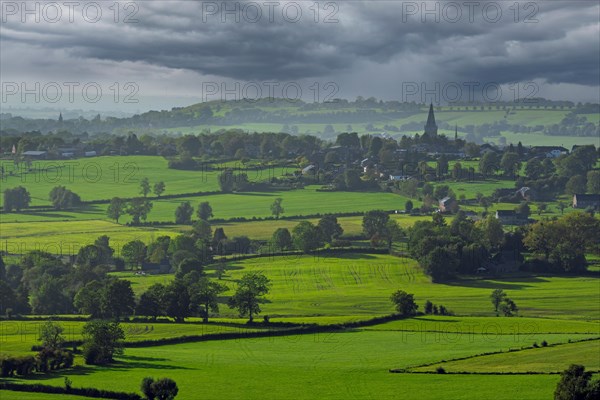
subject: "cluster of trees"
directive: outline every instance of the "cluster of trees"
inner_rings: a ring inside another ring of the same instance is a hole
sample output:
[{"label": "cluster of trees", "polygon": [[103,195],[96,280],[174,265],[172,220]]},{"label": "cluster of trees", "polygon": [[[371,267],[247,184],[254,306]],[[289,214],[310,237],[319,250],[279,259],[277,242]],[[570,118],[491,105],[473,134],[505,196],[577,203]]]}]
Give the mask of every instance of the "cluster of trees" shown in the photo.
[{"label": "cluster of trees", "polygon": [[[227,286],[206,277],[202,269],[198,268],[183,275],[179,274],[169,285],[155,284],[148,288],[141,296],[136,308],[136,314],[150,317],[154,319],[160,316],[168,316],[181,323],[187,318],[193,316],[201,316],[204,322],[208,322],[210,313],[217,313],[219,309],[219,299],[222,293],[228,290]],[[254,316],[261,312],[260,305],[265,302],[264,296],[269,292],[271,284],[267,277],[259,273],[247,273],[238,281],[235,293],[228,299],[228,307],[238,310],[240,316],[248,316],[249,322],[253,322]]]},{"label": "cluster of trees", "polygon": [[[187,201],[180,204],[177,208],[175,212],[175,220],[177,224],[188,225],[192,223],[192,217],[194,213],[194,207]],[[207,221],[213,217],[213,210],[209,203],[210,202],[200,202],[196,211],[196,215],[200,221]]]},{"label": "cluster of trees", "polygon": [[454,314],[443,305],[437,305],[428,300],[427,300],[424,307],[424,313],[427,315],[452,315]]},{"label": "cluster of trees", "polygon": [[490,296],[495,311],[497,315],[502,311],[503,315],[508,317],[513,316],[518,312],[518,308],[514,301],[508,297],[508,295],[501,289],[495,289]]},{"label": "cluster of trees", "polygon": [[287,228],[280,228],[276,229],[272,236],[269,245],[269,249],[277,251],[282,251],[295,249],[307,252],[318,249],[325,244],[335,244],[343,233],[343,229],[334,215],[324,215],[316,225],[309,221],[303,221],[299,223],[293,228],[291,233]]},{"label": "cluster of trees", "polygon": [[52,202],[53,206],[56,210],[60,210],[72,208],[80,206],[82,202],[80,196],[63,186],[56,186],[50,191],[49,196],[49,200]]},{"label": "cluster of trees", "polygon": [[73,365],[74,357],[72,352],[62,348],[64,342],[63,329],[60,325],[50,321],[48,321],[40,327],[40,335],[38,340],[42,341],[42,346],[38,353],[34,356],[30,355],[26,356],[15,356],[3,355],[0,359],[0,377],[10,377],[14,375],[26,376],[35,371],[40,372],[46,372],[61,369],[69,368]]},{"label": "cluster of trees", "polygon": [[592,380],[592,372],[586,371],[584,365],[572,364],[566,370],[561,373],[561,378],[556,387],[554,394],[554,400],[595,400],[600,398],[600,380],[598,379]]},{"label": "cluster of trees", "polygon": [[15,210],[18,212],[28,207],[31,201],[30,195],[26,188],[20,186],[13,188],[5,189],[3,193],[3,207],[4,211],[9,212]]},{"label": "cluster of trees", "polygon": [[457,272],[468,273],[474,273],[488,261],[493,253],[512,245],[515,240],[506,240],[502,225],[499,220],[491,216],[476,222],[467,217],[463,212],[459,211],[450,224],[446,223],[445,218],[440,214],[434,214],[431,221],[417,221],[408,232],[408,239],[410,252],[419,262],[425,273],[431,277],[434,282],[446,281],[454,277]]},{"label": "cluster of trees", "polygon": [[161,194],[166,190],[166,186],[164,181],[157,181],[152,188],[148,178],[146,177],[140,180],[139,192],[143,197],[147,197],[152,191],[156,196],[160,198]]},{"label": "cluster of trees", "polygon": [[112,219],[113,219],[118,223],[120,217],[126,214],[130,215],[132,219],[132,225],[139,225],[142,220],[145,221],[153,206],[152,202],[151,202],[145,198],[133,198],[128,200],[118,197],[113,197],[107,209],[107,216]]},{"label": "cluster of trees", "polygon": [[587,252],[600,253],[598,246],[600,242],[600,221],[589,213],[573,212],[556,219],[538,221],[527,228],[523,241],[525,245],[534,255],[541,264],[537,268],[558,272],[580,272],[585,270],[587,262],[585,256]]}]

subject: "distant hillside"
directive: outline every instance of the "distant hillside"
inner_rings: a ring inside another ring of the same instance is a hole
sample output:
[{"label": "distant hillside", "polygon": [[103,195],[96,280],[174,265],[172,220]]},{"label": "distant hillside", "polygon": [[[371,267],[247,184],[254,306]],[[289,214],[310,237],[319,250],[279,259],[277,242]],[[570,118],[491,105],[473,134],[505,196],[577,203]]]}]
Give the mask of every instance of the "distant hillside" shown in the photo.
[{"label": "distant hillside", "polygon": [[[64,130],[76,133],[126,133],[130,131],[138,133],[163,133],[180,134],[214,132],[223,129],[240,129],[250,131],[269,131],[316,135],[326,139],[335,137],[338,133],[352,131],[363,133],[385,134],[395,137],[422,132],[426,117],[427,105],[394,101],[380,101],[373,98],[365,99],[359,97],[356,101],[338,100],[322,103],[310,103],[280,99],[272,99],[229,101],[214,101],[160,111],[152,111],[126,118],[104,117],[69,119],[29,119],[3,114],[2,119],[2,130],[9,133],[32,131],[50,132]],[[453,135],[455,130],[472,141],[480,142],[506,133],[580,137],[597,137],[600,133],[600,106],[596,104],[577,104],[539,99],[530,99],[528,103],[521,102],[457,104],[435,107],[436,119],[441,133]]]}]

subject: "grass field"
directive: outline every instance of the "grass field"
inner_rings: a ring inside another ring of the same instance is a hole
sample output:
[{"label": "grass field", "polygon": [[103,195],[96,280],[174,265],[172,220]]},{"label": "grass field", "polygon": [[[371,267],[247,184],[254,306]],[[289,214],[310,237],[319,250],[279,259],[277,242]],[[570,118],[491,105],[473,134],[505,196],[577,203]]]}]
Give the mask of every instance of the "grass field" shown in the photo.
[{"label": "grass field", "polygon": [[[335,257],[319,256],[287,256],[252,259],[229,263],[229,269],[222,281],[233,290],[237,279],[247,272],[262,272],[272,280],[273,287],[268,297],[269,302],[262,307],[264,312],[272,317],[296,317],[298,323],[304,317],[331,316],[357,316],[384,315],[393,311],[388,296],[395,290],[402,289],[415,294],[416,301],[422,307],[426,300],[444,305],[459,315],[494,316],[489,297],[491,290],[498,288],[504,289],[519,306],[520,314],[525,317],[544,317],[564,319],[577,319],[598,322],[600,318],[600,310],[592,299],[600,299],[600,288],[596,277],[517,276],[494,279],[466,279],[444,284],[432,284],[414,260],[384,255],[368,255],[348,254]],[[119,276],[132,282],[134,290],[139,294],[154,282],[167,283],[173,275],[139,276],[124,271]],[[235,317],[228,308],[222,307],[220,316]],[[206,271],[212,276],[214,272],[210,268]]]},{"label": "grass field", "polygon": [[596,340],[577,343],[572,343],[551,347],[534,348],[516,352],[488,355],[466,360],[454,361],[413,369],[417,371],[432,371],[441,366],[448,372],[460,372],[464,371],[485,373],[498,372],[526,372],[530,371],[543,372],[561,372],[569,366],[570,360],[575,360],[588,369],[598,371],[600,367],[600,343]]},{"label": "grass field", "polygon": [[[52,161],[32,161],[31,171],[15,170],[12,161],[4,160],[0,162],[8,173],[15,172],[1,180],[4,189],[23,185],[29,190],[31,197],[31,205],[51,205],[48,195],[52,188],[59,185],[65,186],[81,196],[82,200],[86,201],[112,198],[113,196],[126,197],[139,196],[139,182],[144,178],[148,178],[151,185],[160,181],[165,182],[166,189],[163,195],[215,191],[219,191],[218,178],[220,171],[210,170],[188,171],[168,169],[168,162],[165,158],[157,156],[105,156],[67,161],[60,160]],[[250,170],[238,162],[228,163],[227,167],[235,168],[239,172],[245,172],[251,182],[261,181],[295,171],[295,167],[284,168],[280,167],[268,167],[258,170]],[[212,166],[223,167],[219,164]],[[0,198],[0,205],[4,201]]]},{"label": "grass field", "polygon": [[[442,395],[454,399],[473,398],[473,392],[465,391],[465,385],[473,388],[479,398],[512,399],[545,399],[551,394],[558,376],[514,377],[509,378],[480,376],[466,377],[408,375],[390,374],[388,368],[405,367],[448,359],[530,345],[532,341],[564,342],[578,335],[540,335],[523,339],[500,336],[492,340],[482,335],[451,334],[440,341],[433,336],[407,336],[400,332],[358,330],[351,332],[207,342],[127,350],[125,356],[112,366],[103,368],[79,365],[73,370],[40,377],[41,384],[63,385],[63,376],[70,376],[75,386],[110,387],[114,390],[137,391],[140,380],[146,376],[167,375],[178,382],[181,397],[187,399],[221,398],[224,393],[233,398],[263,399],[268,389],[268,397],[275,398],[377,398],[439,399]],[[422,391],[425,384],[429,389]]]},{"label": "grass field", "polygon": [[[261,329],[254,327],[243,327],[241,319],[238,326],[212,323],[208,324],[187,324],[165,323],[122,323],[122,327],[126,335],[126,340],[130,342],[187,336],[192,336],[220,333],[256,331]],[[33,344],[40,344],[39,339],[40,330],[44,322],[36,321],[0,321],[0,345],[2,353],[29,353]],[[64,330],[63,334],[66,340],[73,341],[82,340],[81,331],[85,323],[77,321],[64,321],[60,323]]]}]

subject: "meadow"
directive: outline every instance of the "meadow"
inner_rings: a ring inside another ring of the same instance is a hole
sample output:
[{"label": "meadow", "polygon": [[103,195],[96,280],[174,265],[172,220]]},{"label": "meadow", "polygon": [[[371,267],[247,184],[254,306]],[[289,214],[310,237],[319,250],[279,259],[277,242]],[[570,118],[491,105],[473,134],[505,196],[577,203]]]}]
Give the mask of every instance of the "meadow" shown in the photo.
[{"label": "meadow", "polygon": [[456,399],[482,398],[509,399],[545,399],[551,394],[558,377],[545,375],[504,377],[480,375],[474,376],[391,374],[387,369],[410,366],[494,351],[506,351],[511,348],[531,345],[532,341],[564,342],[586,336],[571,334],[548,334],[523,337],[452,334],[440,338],[433,335],[407,335],[401,332],[358,330],[353,331],[194,343],[126,350],[126,354],[110,367],[76,366],[73,370],[50,374],[35,380],[43,384],[62,385],[64,376],[68,376],[76,387],[110,387],[114,390],[137,391],[141,379],[146,376],[167,375],[178,382],[181,397],[188,399],[244,398],[261,399],[265,397],[310,399],[315,398],[379,398],[437,399],[441,397]]}]

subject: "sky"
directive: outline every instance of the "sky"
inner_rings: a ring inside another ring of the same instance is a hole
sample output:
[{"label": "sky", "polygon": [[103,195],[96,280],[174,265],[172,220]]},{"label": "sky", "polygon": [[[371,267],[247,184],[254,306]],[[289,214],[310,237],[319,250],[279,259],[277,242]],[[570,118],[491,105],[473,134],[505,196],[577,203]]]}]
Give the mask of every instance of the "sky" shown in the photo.
[{"label": "sky", "polygon": [[0,1],[0,73],[3,112],[21,107],[142,112],[151,109],[159,110],[212,100],[266,97],[300,98],[309,102],[361,96],[387,100],[444,103],[451,101],[500,100],[537,97],[584,102],[600,102],[600,3],[596,1],[416,1],[215,1],[84,1],[30,2]]}]

